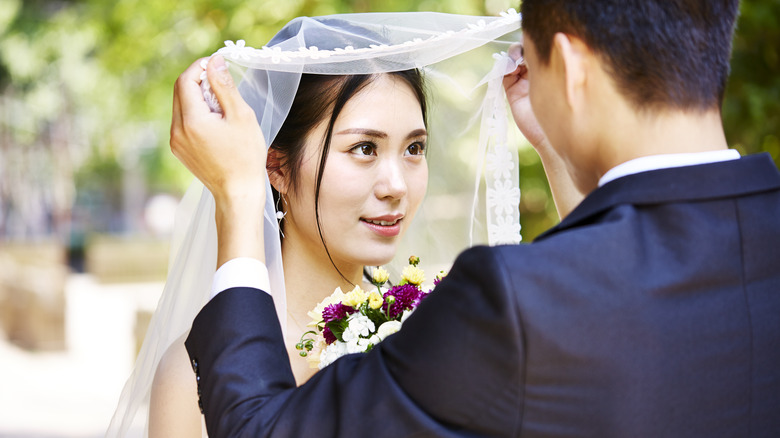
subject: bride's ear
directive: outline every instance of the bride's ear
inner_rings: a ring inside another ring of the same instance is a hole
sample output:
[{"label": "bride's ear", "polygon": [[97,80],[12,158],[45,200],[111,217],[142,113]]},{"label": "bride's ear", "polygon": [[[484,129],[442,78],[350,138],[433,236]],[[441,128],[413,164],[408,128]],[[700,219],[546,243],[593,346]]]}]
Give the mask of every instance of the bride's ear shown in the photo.
[{"label": "bride's ear", "polygon": [[282,158],[282,154],[277,150],[270,147],[267,156],[266,168],[270,184],[280,193],[284,194],[287,193],[288,185],[288,181],[287,174],[284,167],[284,162]]}]

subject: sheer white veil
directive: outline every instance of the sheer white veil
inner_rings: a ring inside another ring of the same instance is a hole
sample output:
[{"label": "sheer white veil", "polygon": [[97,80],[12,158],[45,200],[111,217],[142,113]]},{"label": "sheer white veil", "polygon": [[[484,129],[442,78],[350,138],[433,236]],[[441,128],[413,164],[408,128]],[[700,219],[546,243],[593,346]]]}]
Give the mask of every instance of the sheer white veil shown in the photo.
[{"label": "sheer white veil", "polygon": [[[517,65],[505,55],[492,55],[506,50],[520,36],[507,34],[520,30],[520,15],[512,9],[496,17],[478,17],[427,12],[348,14],[319,17],[299,17],[289,22],[265,47],[251,48],[243,41],[229,42],[217,52],[224,56],[244,98],[255,111],[268,144],[272,144],[290,109],[302,74],[370,74],[419,68],[423,70],[429,97],[429,190],[421,209],[399,247],[397,259],[401,262],[413,254],[422,257],[424,269],[433,273],[448,266],[462,249],[477,243],[515,243],[520,241],[517,155],[513,149],[501,79]],[[216,263],[217,246],[213,196],[196,180],[184,195],[176,215],[176,230],[172,240],[167,282],[132,373],[125,386],[106,436],[147,435],[148,406],[153,377],[160,359],[172,343],[182,341],[200,308],[207,302]],[[280,321],[286,321],[286,304],[278,223],[270,186],[266,181],[267,202],[265,208],[265,255],[271,281],[271,291]],[[219,108],[205,80],[204,97],[214,111]]]}]

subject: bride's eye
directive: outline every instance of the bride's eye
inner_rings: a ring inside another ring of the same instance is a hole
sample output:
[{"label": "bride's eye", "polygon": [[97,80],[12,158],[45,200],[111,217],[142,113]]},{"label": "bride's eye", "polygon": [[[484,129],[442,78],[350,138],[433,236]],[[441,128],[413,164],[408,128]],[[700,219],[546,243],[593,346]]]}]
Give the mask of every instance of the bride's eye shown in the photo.
[{"label": "bride's eye", "polygon": [[362,143],[357,145],[351,149],[351,152],[359,155],[366,156],[376,155],[376,146],[370,143]]},{"label": "bride's eye", "polygon": [[408,155],[423,155],[425,151],[426,146],[424,142],[416,142],[409,146],[408,145],[407,151],[406,149]]}]

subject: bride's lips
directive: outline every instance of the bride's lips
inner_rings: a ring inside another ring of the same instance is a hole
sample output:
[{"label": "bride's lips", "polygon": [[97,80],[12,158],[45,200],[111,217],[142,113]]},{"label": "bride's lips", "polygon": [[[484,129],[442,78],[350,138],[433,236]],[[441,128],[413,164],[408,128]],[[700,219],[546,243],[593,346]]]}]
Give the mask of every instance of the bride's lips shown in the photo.
[{"label": "bride's lips", "polygon": [[361,222],[371,230],[377,234],[384,237],[394,237],[400,234],[403,215],[399,214],[392,215],[386,215],[377,217],[361,218]]}]

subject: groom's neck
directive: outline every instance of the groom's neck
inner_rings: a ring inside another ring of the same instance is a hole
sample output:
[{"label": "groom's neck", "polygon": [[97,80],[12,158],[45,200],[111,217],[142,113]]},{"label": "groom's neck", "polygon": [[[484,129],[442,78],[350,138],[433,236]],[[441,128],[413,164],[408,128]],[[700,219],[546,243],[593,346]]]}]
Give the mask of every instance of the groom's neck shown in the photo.
[{"label": "groom's neck", "polygon": [[691,153],[724,150],[728,148],[719,109],[707,111],[687,111],[673,110],[652,112],[616,111],[605,114],[597,141],[592,144],[593,150],[588,160],[580,162],[568,161],[569,169],[577,176],[578,184],[585,194],[597,188],[598,181],[607,171],[620,164],[641,157],[664,154]]}]

